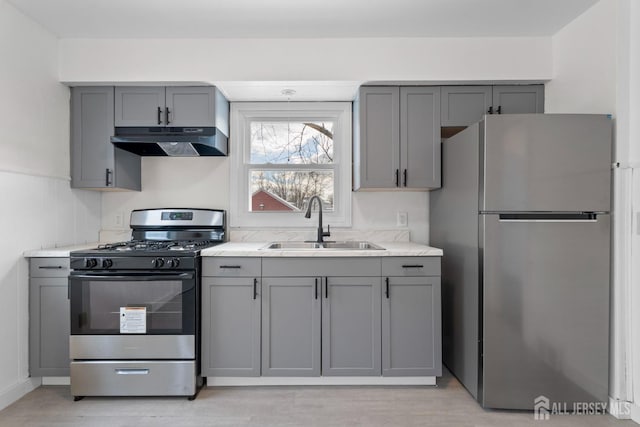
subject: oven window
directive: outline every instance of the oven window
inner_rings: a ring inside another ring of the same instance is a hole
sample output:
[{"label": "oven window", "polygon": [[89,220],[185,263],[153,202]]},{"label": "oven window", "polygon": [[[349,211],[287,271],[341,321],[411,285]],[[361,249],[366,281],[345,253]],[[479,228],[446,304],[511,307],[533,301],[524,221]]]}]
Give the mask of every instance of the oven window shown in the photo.
[{"label": "oven window", "polygon": [[[193,282],[180,280],[156,280],[150,281],[85,279],[72,282],[72,308],[71,319],[72,333],[88,334],[125,334],[130,333],[153,334],[174,334],[193,333],[195,310],[195,294]],[[137,309],[136,327],[124,329],[121,323],[121,317],[128,309]]]}]

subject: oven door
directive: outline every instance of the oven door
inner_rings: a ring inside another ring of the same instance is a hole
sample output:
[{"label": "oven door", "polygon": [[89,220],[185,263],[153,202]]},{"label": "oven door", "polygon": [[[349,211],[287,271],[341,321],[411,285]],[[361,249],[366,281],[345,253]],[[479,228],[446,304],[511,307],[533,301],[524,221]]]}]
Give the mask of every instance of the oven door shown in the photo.
[{"label": "oven door", "polygon": [[69,277],[69,289],[71,313],[71,335],[196,335],[197,315],[197,281],[195,272],[141,272],[72,272]]}]

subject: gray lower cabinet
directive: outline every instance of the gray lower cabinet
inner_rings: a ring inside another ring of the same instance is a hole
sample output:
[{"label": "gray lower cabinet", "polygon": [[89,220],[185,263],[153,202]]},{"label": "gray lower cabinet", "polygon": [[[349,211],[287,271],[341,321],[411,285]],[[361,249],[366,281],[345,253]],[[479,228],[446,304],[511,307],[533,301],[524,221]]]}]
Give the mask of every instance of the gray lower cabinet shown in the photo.
[{"label": "gray lower cabinet", "polygon": [[203,259],[202,300],[202,327],[201,354],[202,358],[201,371],[203,376],[260,376],[261,344],[261,259],[257,258],[214,257]]},{"label": "gray lower cabinet", "polygon": [[322,293],[322,376],[376,376],[381,374],[381,326],[380,295],[380,277],[325,277]]},{"label": "gray lower cabinet", "polygon": [[76,188],[107,190],[115,189],[130,190],[141,190],[141,160],[139,156],[115,147],[110,140],[114,133],[114,87],[76,87],[71,89],[71,187]]},{"label": "gray lower cabinet", "polygon": [[283,257],[248,258],[238,257],[213,257],[203,259],[202,338],[202,375],[207,376],[381,376],[441,376],[440,289],[440,257],[289,258]]},{"label": "gray lower cabinet", "polygon": [[202,376],[260,376],[260,315],[261,311],[260,284],[260,278],[204,277],[202,283],[202,325],[203,329],[202,340]]},{"label": "gray lower cabinet", "polygon": [[69,376],[69,340],[70,330],[68,290],[69,258],[31,258],[30,263],[29,296],[29,371],[31,377],[52,376]]},{"label": "gray lower cabinet", "polygon": [[318,278],[308,277],[263,277],[262,312],[262,376],[319,376],[321,369],[320,349],[321,337],[321,313],[320,284]]},{"label": "gray lower cabinet", "polygon": [[441,344],[441,313],[440,258],[393,258],[383,260],[382,268],[383,274],[388,273],[402,274],[402,276],[384,276],[382,304],[382,376],[442,376]]},{"label": "gray lower cabinet", "polygon": [[507,114],[544,113],[544,85],[512,85],[490,86],[473,86],[441,86],[441,127],[466,127],[482,119],[484,114]]}]

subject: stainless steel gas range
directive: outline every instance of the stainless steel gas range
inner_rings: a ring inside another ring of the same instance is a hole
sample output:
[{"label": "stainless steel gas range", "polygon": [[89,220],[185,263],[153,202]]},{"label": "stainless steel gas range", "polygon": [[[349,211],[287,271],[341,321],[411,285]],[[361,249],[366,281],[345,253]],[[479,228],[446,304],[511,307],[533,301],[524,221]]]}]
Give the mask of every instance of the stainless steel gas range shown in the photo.
[{"label": "stainless steel gas range", "polygon": [[71,392],[76,401],[85,396],[148,396],[167,395],[195,397],[203,381],[200,375],[200,285],[201,267],[200,250],[225,241],[225,212],[220,210],[198,209],[147,209],[133,211],[131,215],[132,240],[101,246],[95,249],[72,252],[69,286],[71,325],[70,347],[71,367]]}]

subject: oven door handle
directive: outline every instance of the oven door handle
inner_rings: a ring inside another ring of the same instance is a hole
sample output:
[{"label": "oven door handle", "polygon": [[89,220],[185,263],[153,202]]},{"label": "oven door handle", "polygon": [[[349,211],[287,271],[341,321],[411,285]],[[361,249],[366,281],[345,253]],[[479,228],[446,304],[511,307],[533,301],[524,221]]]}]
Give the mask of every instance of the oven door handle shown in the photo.
[{"label": "oven door handle", "polygon": [[140,281],[174,280],[190,280],[194,278],[194,273],[181,273],[179,274],[172,274],[162,275],[158,274],[148,275],[119,275],[97,274],[71,274],[70,279],[100,279],[117,280]]}]

